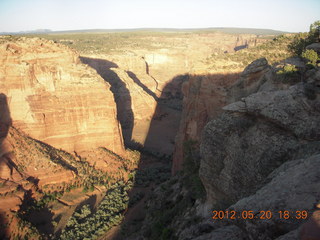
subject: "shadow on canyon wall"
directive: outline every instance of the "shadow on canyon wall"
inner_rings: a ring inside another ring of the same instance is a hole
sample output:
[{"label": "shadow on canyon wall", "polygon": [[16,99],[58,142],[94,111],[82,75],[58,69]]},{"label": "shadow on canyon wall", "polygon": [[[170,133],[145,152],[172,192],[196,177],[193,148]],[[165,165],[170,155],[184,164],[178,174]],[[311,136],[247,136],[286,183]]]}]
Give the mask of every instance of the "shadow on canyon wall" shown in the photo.
[{"label": "shadow on canyon wall", "polygon": [[[99,59],[84,57],[80,57],[81,61],[96,70],[99,75],[107,82],[111,85],[110,89],[113,93],[117,109],[117,118],[121,125],[125,146],[132,148],[139,149],[143,148],[154,154],[161,155],[170,155],[173,149],[175,135],[178,129],[181,114],[182,96],[180,89],[181,89],[181,84],[185,81],[185,76],[179,76],[175,78],[164,88],[160,97],[158,98],[156,94],[145,85],[143,83],[133,72],[129,71],[126,72],[131,79],[139,86],[143,89],[144,92],[150,96],[158,103],[154,114],[151,120],[148,134],[144,144],[136,142],[133,138],[133,130],[135,117],[132,108],[132,99],[130,91],[126,85],[112,69],[119,68],[116,63],[103,59]],[[171,145],[163,147],[158,152],[158,148],[163,145],[168,145],[167,142]]]},{"label": "shadow on canyon wall", "polygon": [[[11,177],[15,174],[19,174],[21,178],[31,183],[36,187],[38,186],[39,179],[29,176],[29,177],[24,173],[20,171],[18,166],[14,161],[14,156],[11,148],[6,140],[9,133],[9,131],[12,126],[12,121],[9,107],[8,100],[5,94],[0,93],[0,179],[4,182],[0,182],[5,185],[9,182],[14,181]],[[34,211],[30,211],[32,207],[37,205],[37,201],[35,200],[31,189],[27,190],[20,185],[18,185],[17,190],[24,192],[23,197],[21,200],[21,204],[17,213],[17,216],[22,219],[30,222],[42,233],[48,235],[53,232],[54,228],[51,222],[53,215],[50,209],[45,207]],[[2,226],[8,226],[8,219],[5,212],[0,211],[0,239],[9,239],[11,234],[8,228]],[[8,168],[9,172],[10,176],[8,178]]]},{"label": "shadow on canyon wall", "polygon": [[[140,201],[131,206],[126,213],[122,225],[136,226],[136,222],[141,223],[145,216],[145,201],[151,190],[155,186],[150,181],[149,176],[154,174],[158,176],[170,176],[171,168],[169,161],[173,153],[175,135],[178,131],[182,107],[182,99],[181,86],[183,82],[187,80],[187,76],[179,76],[175,78],[164,88],[160,97],[159,97],[142,82],[134,72],[129,71],[125,72],[129,78],[142,89],[145,93],[153,98],[156,104],[152,119],[138,120],[142,124],[146,124],[146,132],[143,133],[146,137],[144,142],[137,142],[134,137],[133,129],[135,122],[133,107],[132,89],[129,90],[125,82],[117,75],[118,71],[118,65],[107,60],[81,57],[81,61],[96,70],[103,79],[110,84],[111,88],[117,108],[117,118],[121,126],[124,139],[125,147],[128,148],[140,150],[142,153],[140,158],[133,189],[130,193],[129,205],[134,200],[136,196],[143,194],[144,196]],[[106,239],[125,239],[120,232],[112,230],[105,235]],[[145,73],[148,74],[148,65]],[[153,180],[157,176],[151,176]],[[146,116],[151,114],[146,112]]]},{"label": "shadow on canyon wall", "polygon": [[158,98],[154,92],[152,91],[141,82],[133,72],[129,71],[127,71],[128,74],[131,79],[139,86],[149,95],[155,99],[156,102],[158,99]]},{"label": "shadow on canyon wall", "polygon": [[[2,176],[1,177],[2,169],[7,162],[6,157],[6,149],[4,145],[4,141],[8,134],[10,126],[12,125],[12,120],[10,114],[10,112],[6,95],[2,93],[0,93],[0,176],[1,180],[4,180]],[[5,214],[0,210],[0,239],[6,239],[6,238],[9,234],[6,228],[1,226],[6,226],[7,223]]]},{"label": "shadow on canyon wall", "polygon": [[80,57],[80,59],[83,63],[88,65],[97,71],[98,74],[107,82],[111,85],[110,89],[113,94],[117,109],[117,118],[121,125],[125,145],[132,145],[132,134],[134,123],[134,114],[131,107],[132,102],[130,93],[128,89],[125,84],[111,68],[118,68],[118,65],[110,61],[103,59],[99,59],[84,57]]},{"label": "shadow on canyon wall", "polygon": [[158,157],[171,157],[174,149],[176,135],[179,129],[180,122],[182,111],[182,107],[183,95],[181,91],[182,84],[187,81],[188,81],[189,77],[188,75],[178,75],[165,85],[159,98],[152,118],[150,124],[149,128],[144,144],[145,149],[150,152],[154,155]]},{"label": "shadow on canyon wall", "polygon": [[[139,231],[139,224],[141,224],[146,214],[145,205],[149,195],[152,191],[160,182],[154,181],[148,185],[145,178],[150,168],[157,168],[156,173],[150,171],[154,176],[154,180],[160,175],[171,174],[172,155],[176,144],[177,134],[182,123],[183,125],[183,136],[179,138],[181,151],[183,151],[183,142],[199,136],[202,129],[206,123],[219,113],[226,102],[226,91],[222,89],[231,86],[238,78],[238,73],[232,74],[184,75],[178,75],[166,84],[159,97],[146,86],[143,83],[133,72],[127,72],[128,76],[148,94],[156,100],[156,107],[143,145],[132,140],[134,121],[134,113],[131,105],[132,101],[130,93],[125,84],[112,69],[119,67],[114,63],[106,60],[81,57],[82,62],[92,67],[110,84],[117,107],[118,116],[122,129],[126,147],[135,148],[142,152],[137,171],[134,186],[131,193],[129,202],[135,198],[135,193],[140,192],[144,193],[143,197],[130,207],[126,213],[123,223],[127,232]],[[120,232],[112,232],[112,237],[109,233],[104,236],[108,239],[118,240],[125,239]],[[192,116],[194,129],[189,129],[189,125],[181,114]],[[188,109],[182,111],[183,97],[183,93],[188,95]],[[181,158],[178,164],[182,168],[183,154],[180,153]],[[199,166],[199,159],[194,159],[194,166]],[[158,169],[165,168],[169,170],[165,173]],[[190,81],[185,87],[183,83]],[[139,179],[139,174],[144,177]]]},{"label": "shadow on canyon wall", "polygon": [[0,94],[0,156],[4,155],[3,154],[4,149],[3,142],[8,134],[10,126],[12,125],[12,121],[8,104],[7,98],[5,94],[1,93]]},{"label": "shadow on canyon wall", "polygon": [[[176,76],[169,82],[165,86],[160,97],[159,97],[155,111],[151,121],[148,133],[142,149],[157,157],[158,164],[164,168],[169,165],[169,177],[171,174],[171,166],[176,145],[180,143],[179,147],[182,153],[184,150],[184,142],[194,138],[199,133],[206,123],[218,114],[224,105],[226,98],[226,92],[222,88],[231,86],[239,76],[238,72],[230,74],[184,75]],[[142,222],[148,212],[141,205],[145,205],[148,198],[152,193],[153,189],[157,187],[163,180],[159,182],[154,181],[149,188],[144,198],[130,209],[126,215],[123,222],[126,230],[130,233],[135,231],[140,231]],[[192,174],[198,174],[200,161],[199,154],[193,154],[193,156],[197,156],[190,161],[194,161],[188,165],[193,166]],[[143,173],[147,170],[146,165],[147,160],[142,154],[136,176]],[[194,130],[189,127],[186,116],[190,117],[194,122],[192,126],[196,125]],[[141,185],[137,176],[136,181],[132,190],[141,189]],[[187,201],[191,203],[196,200],[193,194],[194,190],[189,189],[191,194]],[[127,238],[119,233],[112,240],[123,240]],[[177,138],[179,129],[184,131],[182,138]],[[159,171],[156,177],[165,173]],[[180,168],[177,170],[182,170],[182,164],[180,161]],[[155,239],[160,239],[160,232]],[[187,94],[187,99],[184,100],[184,94]],[[145,234],[150,234],[149,228]],[[191,174],[186,171],[182,174]],[[184,158],[183,153],[180,158]],[[188,107],[183,110],[182,107]],[[155,236],[153,232],[151,235]]]}]

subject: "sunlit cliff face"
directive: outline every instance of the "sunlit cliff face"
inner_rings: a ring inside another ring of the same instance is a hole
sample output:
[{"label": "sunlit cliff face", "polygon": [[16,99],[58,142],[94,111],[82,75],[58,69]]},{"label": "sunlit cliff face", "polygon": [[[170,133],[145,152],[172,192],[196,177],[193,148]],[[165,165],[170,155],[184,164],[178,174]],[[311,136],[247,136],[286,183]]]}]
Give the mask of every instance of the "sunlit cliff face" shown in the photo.
[{"label": "sunlit cliff face", "polygon": [[0,69],[1,89],[6,94],[13,124],[27,133],[32,137],[46,142],[56,147],[69,151],[81,151],[99,146],[107,146],[114,151],[119,152],[123,151],[122,138],[116,117],[116,109],[112,94],[109,90],[110,86],[91,69],[81,64],[75,51],[49,41],[34,39],[22,39],[15,42],[1,44],[0,57],[1,65]]}]

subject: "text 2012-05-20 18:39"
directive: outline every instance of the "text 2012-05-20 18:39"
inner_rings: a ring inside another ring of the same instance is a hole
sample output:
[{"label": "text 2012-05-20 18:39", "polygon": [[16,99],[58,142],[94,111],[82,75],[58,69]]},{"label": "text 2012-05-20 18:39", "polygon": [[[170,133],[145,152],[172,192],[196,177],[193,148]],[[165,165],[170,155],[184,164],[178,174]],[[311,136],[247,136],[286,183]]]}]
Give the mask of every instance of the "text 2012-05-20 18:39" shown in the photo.
[{"label": "text 2012-05-20 18:39", "polygon": [[215,210],[211,212],[213,213],[212,219],[218,220],[227,219],[235,220],[238,219],[257,219],[266,220],[274,218],[285,219],[292,219],[303,220],[308,218],[308,212],[305,210],[298,210],[294,211],[282,210],[278,211],[264,210],[259,211],[245,210],[240,211],[228,210],[222,211],[224,210]]}]

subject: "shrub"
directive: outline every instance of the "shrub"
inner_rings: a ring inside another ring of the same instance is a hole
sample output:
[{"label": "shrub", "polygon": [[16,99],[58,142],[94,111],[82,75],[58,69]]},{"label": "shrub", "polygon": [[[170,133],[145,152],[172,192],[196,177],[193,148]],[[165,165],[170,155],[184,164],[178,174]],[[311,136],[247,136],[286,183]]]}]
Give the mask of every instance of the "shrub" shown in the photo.
[{"label": "shrub", "polygon": [[296,55],[300,56],[307,45],[310,43],[307,38],[308,35],[305,33],[300,33],[296,35],[293,40],[288,46],[289,51]]},{"label": "shrub", "polygon": [[300,80],[299,75],[298,69],[293,65],[288,64],[283,67],[283,68],[276,72],[278,76],[280,81],[284,83],[295,83],[299,81]]},{"label": "shrub", "polygon": [[192,140],[189,140],[184,142],[183,147],[184,154],[183,173],[183,182],[185,186],[191,193],[194,198],[197,199],[203,198],[205,195],[205,190],[203,185],[200,179],[199,174],[200,163],[199,156],[196,149],[197,142]]},{"label": "shrub", "polygon": [[306,46],[312,43],[317,41],[319,39],[320,27],[320,21],[317,21],[310,25],[310,29],[309,33],[299,33],[299,34],[295,36],[294,40],[288,45],[289,50],[293,53],[299,56],[301,56],[301,55],[305,49]]},{"label": "shrub", "polygon": [[291,75],[297,72],[298,71],[294,65],[293,65],[288,64],[284,66],[283,69],[280,70],[276,73],[278,74],[282,74]]},{"label": "shrub", "polygon": [[141,200],[144,196],[144,193],[142,192],[138,192],[136,193],[130,198],[129,203],[129,207],[131,207]]},{"label": "shrub", "polygon": [[314,23],[310,25],[309,38],[312,42],[315,42],[320,40],[320,21],[315,21]]},{"label": "shrub", "polygon": [[306,59],[310,61],[307,63],[313,66],[316,67],[316,63],[319,58],[317,52],[316,52],[313,50],[307,49],[309,50],[305,50],[302,54],[301,56]]}]

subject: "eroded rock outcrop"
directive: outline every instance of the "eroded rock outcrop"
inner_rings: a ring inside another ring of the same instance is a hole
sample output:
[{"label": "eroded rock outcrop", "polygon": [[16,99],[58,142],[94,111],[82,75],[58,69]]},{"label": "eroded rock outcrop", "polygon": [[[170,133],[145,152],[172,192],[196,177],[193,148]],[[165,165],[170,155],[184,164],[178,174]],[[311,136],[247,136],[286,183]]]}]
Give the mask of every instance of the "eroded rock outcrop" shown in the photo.
[{"label": "eroded rock outcrop", "polygon": [[208,200],[213,204],[225,202],[234,202],[247,195],[255,192],[271,172],[285,162],[296,158],[300,153],[309,154],[320,150],[320,146],[316,141],[320,141],[320,121],[319,100],[315,99],[309,99],[305,92],[305,84],[298,84],[286,90],[279,91],[261,92],[251,95],[242,101],[236,102],[225,107],[226,113],[209,123],[204,130],[201,147],[202,159],[200,169],[200,175],[206,187]]},{"label": "eroded rock outcrop", "polygon": [[[307,211],[310,217],[319,205],[319,169],[318,164],[320,149],[320,105],[319,101],[320,91],[318,81],[319,70],[311,70],[306,73],[307,78],[302,82],[291,86],[287,85],[278,87],[282,83],[277,83],[278,78],[273,77],[271,68],[263,73],[250,84],[248,93],[242,92],[242,99],[223,107],[224,113],[208,123],[204,129],[201,141],[200,177],[206,189],[207,197],[204,206],[215,209],[226,208],[233,204],[228,210],[234,210],[238,212],[252,210],[257,218],[260,211],[270,210],[274,214],[279,215],[279,211],[290,211],[292,215],[300,211]],[[298,220],[294,217],[288,220],[275,216],[270,220],[260,219],[246,220],[241,219],[226,221],[230,224],[234,224],[244,230],[248,239],[300,239],[301,234],[310,234],[303,237],[317,236],[319,231],[312,222],[303,227],[300,226],[307,221],[303,219]],[[244,71],[238,83],[245,82]],[[264,83],[272,87],[264,88]],[[240,88],[236,84],[233,89]],[[257,92],[247,96],[251,92]]]},{"label": "eroded rock outcrop", "polygon": [[271,67],[268,62],[265,58],[261,58],[254,61],[245,68],[237,82],[229,89],[228,94],[228,102],[231,103],[258,91],[261,86],[267,81],[273,79],[274,73]]},{"label": "eroded rock outcrop", "polygon": [[47,40],[21,38],[14,41],[6,41],[0,45],[0,84],[1,92],[6,95],[13,125],[35,138],[54,146],[71,152],[74,151],[79,152],[99,146],[103,146],[122,155],[123,151],[122,134],[116,116],[116,108],[113,96],[110,90],[110,85],[107,83],[90,68],[80,63],[77,53],[70,49]]}]

